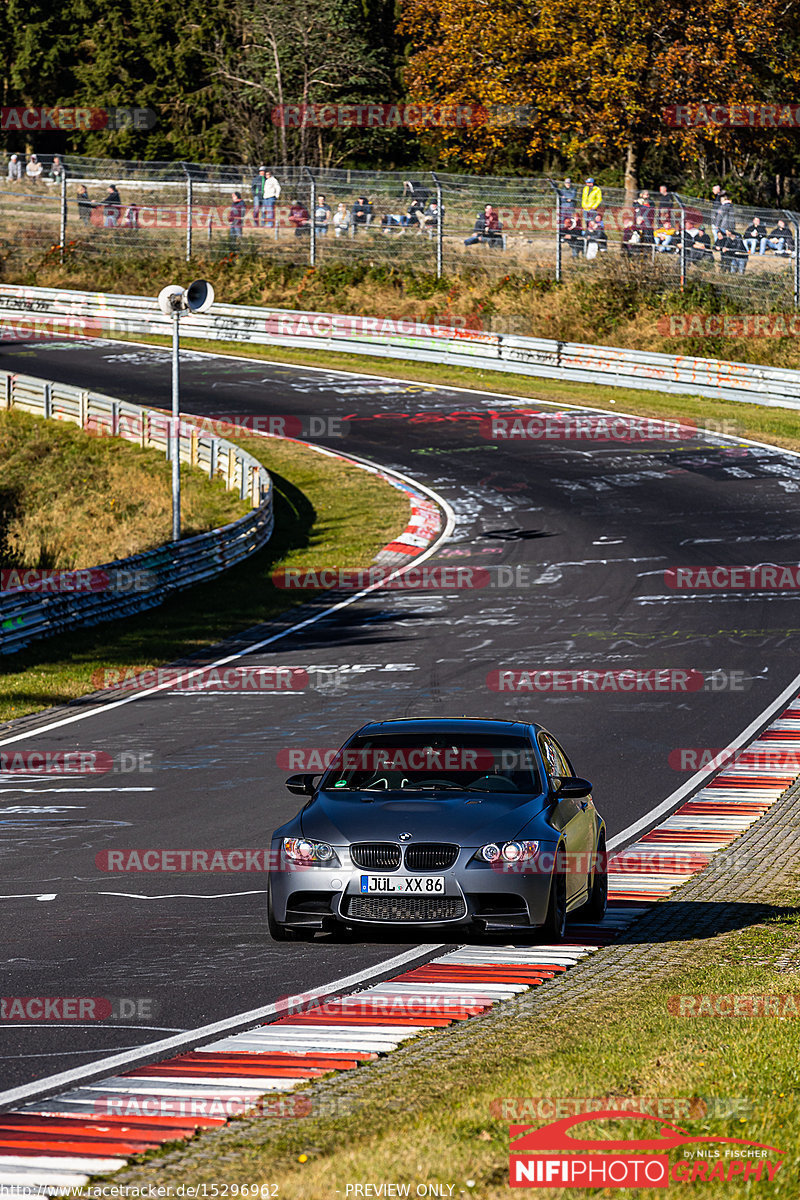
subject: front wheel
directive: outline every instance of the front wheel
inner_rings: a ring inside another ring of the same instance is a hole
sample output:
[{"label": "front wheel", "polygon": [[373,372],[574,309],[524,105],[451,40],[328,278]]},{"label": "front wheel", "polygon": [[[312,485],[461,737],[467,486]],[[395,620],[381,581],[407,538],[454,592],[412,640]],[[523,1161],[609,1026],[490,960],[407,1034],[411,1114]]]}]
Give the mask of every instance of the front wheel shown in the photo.
[{"label": "front wheel", "polygon": [[560,942],[565,935],[567,911],[566,868],[563,853],[559,850],[556,856],[551,881],[550,893],[546,918],[541,930],[542,935],[546,941]]}]

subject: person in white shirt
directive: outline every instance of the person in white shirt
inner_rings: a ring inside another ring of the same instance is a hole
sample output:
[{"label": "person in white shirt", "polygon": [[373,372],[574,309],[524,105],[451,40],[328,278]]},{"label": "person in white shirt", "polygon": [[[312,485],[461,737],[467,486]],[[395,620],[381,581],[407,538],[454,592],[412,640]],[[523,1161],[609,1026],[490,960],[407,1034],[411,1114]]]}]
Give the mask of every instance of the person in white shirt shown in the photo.
[{"label": "person in white shirt", "polygon": [[343,236],[348,232],[350,225],[350,214],[344,203],[340,203],[333,217],[333,224],[336,238]]},{"label": "person in white shirt", "polygon": [[17,182],[21,180],[22,176],[22,165],[17,154],[12,154],[8,164],[7,176],[8,182]]},{"label": "person in white shirt", "polygon": [[276,202],[281,193],[281,187],[277,179],[272,175],[271,171],[265,170],[262,192],[262,203],[265,214],[265,219],[266,227],[273,228],[275,223],[275,208]]},{"label": "person in white shirt", "polygon": [[32,154],[26,168],[26,175],[30,182],[35,184],[42,174],[43,168],[36,154]]}]

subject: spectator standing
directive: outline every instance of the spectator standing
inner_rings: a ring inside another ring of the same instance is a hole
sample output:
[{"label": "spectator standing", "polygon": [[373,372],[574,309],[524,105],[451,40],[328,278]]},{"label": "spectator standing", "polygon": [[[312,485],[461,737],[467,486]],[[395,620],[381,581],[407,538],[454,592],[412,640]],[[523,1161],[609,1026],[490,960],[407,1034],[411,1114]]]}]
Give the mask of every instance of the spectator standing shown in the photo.
[{"label": "spectator standing", "polygon": [[106,196],[103,201],[104,223],[104,227],[116,227],[118,223],[122,204],[120,196],[115,184],[108,185]]},{"label": "spectator standing", "polygon": [[317,197],[314,218],[315,230],[317,236],[323,236],[327,234],[332,214],[330,206],[327,204],[325,195],[324,194]]},{"label": "spectator standing", "polygon": [[266,166],[261,166],[251,182],[251,188],[253,199],[253,216],[254,226],[258,227],[262,226],[266,218],[266,207],[264,201],[264,187],[266,180]]},{"label": "spectator standing", "polygon": [[557,189],[560,199],[560,210],[562,226],[573,216],[577,202],[577,187],[573,185],[570,177],[565,177],[561,188]]},{"label": "spectator standing", "polygon": [[295,229],[295,235],[299,237],[306,233],[310,233],[310,215],[306,207],[296,199],[292,199],[289,214],[289,220]]},{"label": "spectator standing", "polygon": [[246,208],[240,192],[234,191],[232,195],[232,204],[228,214],[229,234],[229,239],[232,249],[238,249],[241,244],[243,233],[243,226]]},{"label": "spectator standing", "polygon": [[29,182],[35,185],[42,175],[43,168],[36,154],[32,154],[28,162],[26,169],[26,175]]},{"label": "spectator standing", "polygon": [[718,221],[723,193],[721,186],[718,184],[714,184],[711,190],[710,204],[711,206],[711,217],[712,235],[715,242],[717,241],[719,234],[719,228]]},{"label": "spectator standing", "polygon": [[715,221],[715,227],[717,231],[717,237],[735,229],[735,216],[733,207],[730,198],[723,191],[720,195],[720,203],[718,211],[715,218],[711,218]]},{"label": "spectator standing", "polygon": [[464,240],[464,245],[468,246],[479,243],[484,243],[502,248],[503,243],[502,228],[498,215],[490,204],[486,204],[483,214],[478,214],[475,222],[473,235],[469,238]]},{"label": "spectator standing", "polygon": [[598,210],[602,202],[602,192],[599,186],[595,184],[594,177],[587,177],[582,191],[581,202],[581,206],[583,210],[583,219],[584,223],[588,228],[588,222],[595,219]]},{"label": "spectator standing", "polygon": [[275,224],[275,205],[281,194],[281,186],[270,170],[265,168],[262,189],[262,202],[266,217],[266,227],[273,228]]},{"label": "spectator standing", "polygon": [[22,164],[17,154],[12,154],[8,163],[7,176],[8,182],[15,183],[21,181],[22,177]]},{"label": "spectator standing", "polygon": [[336,212],[333,217],[333,226],[336,237],[342,237],[349,231],[350,225],[350,215],[344,203],[339,203]]},{"label": "spectator standing", "polygon": [[653,241],[652,235],[655,224],[655,211],[654,206],[651,200],[649,191],[644,190],[640,192],[638,197],[634,202],[634,224],[645,230],[651,235],[650,242]]},{"label": "spectator standing", "polygon": [[658,211],[658,219],[661,225],[673,225],[675,221],[673,214],[673,209],[675,205],[674,195],[668,190],[667,185],[662,183],[659,187],[659,191],[656,200]]},{"label": "spectator standing", "polygon": [[90,224],[92,211],[95,206],[89,198],[86,185],[79,185],[76,196],[79,219],[85,224]]}]

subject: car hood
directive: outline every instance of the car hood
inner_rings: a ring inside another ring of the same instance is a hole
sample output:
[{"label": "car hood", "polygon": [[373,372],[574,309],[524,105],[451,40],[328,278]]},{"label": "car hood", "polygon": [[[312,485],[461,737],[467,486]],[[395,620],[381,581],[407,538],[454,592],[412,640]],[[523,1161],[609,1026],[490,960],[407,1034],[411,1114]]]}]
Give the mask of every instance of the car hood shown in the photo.
[{"label": "car hood", "polygon": [[320,792],[303,811],[300,818],[303,836],[338,844],[360,841],[398,841],[401,833],[410,833],[415,841],[448,841],[466,845],[478,845],[500,838],[506,841],[516,836],[545,806],[545,796],[530,797],[517,794],[480,794],[454,791],[438,793],[436,799],[419,796],[394,794],[378,798],[374,792],[336,793]]}]

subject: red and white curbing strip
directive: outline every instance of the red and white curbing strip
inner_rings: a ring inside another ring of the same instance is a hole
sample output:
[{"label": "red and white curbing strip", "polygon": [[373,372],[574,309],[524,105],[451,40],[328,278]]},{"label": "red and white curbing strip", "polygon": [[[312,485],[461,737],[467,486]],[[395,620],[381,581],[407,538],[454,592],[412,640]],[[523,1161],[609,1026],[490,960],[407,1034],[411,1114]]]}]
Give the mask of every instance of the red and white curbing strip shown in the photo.
[{"label": "red and white curbing strip", "polygon": [[[327,998],[321,1004],[163,1061],[94,1082],[0,1116],[0,1185],[57,1186],[78,1185],[127,1165],[129,1157],[178,1139],[191,1137],[197,1129],[225,1125],[229,1112],[244,1113],[301,1081],[309,1084],[330,1071],[354,1070],[423,1031],[467,1020],[531,988],[544,985],[623,932],[654,901],[665,898],[757,820],[783,794],[796,776],[782,767],[757,766],[765,750],[794,749],[800,739],[800,697],[773,721],[741,756],[655,828],[609,860],[610,906],[606,918],[596,926],[569,926],[570,941],[555,945],[491,947],[465,946],[357,993]],[[650,872],[639,869],[649,855],[657,856],[657,869]],[[292,1093],[295,1103],[306,1096]]]}]

